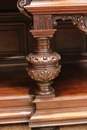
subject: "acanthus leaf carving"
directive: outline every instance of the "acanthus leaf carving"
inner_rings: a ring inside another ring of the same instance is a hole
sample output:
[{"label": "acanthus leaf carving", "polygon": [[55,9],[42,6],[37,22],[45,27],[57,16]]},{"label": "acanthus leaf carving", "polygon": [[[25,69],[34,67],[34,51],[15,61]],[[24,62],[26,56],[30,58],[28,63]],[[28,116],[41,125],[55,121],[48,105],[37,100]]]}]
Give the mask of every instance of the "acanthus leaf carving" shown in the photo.
[{"label": "acanthus leaf carving", "polygon": [[57,16],[59,15],[54,15],[53,18],[53,26],[56,26],[57,24],[57,20],[61,19],[61,20],[65,21],[66,20],[71,20],[74,25],[78,25],[77,26],[80,30],[85,32],[87,35],[87,16],[85,15],[65,15]]},{"label": "acanthus leaf carving", "polygon": [[49,68],[51,69],[47,68],[42,70],[43,69],[35,69],[35,70],[32,68],[27,68],[28,74],[31,78],[37,81],[42,82],[48,82],[56,78],[60,72],[61,66],[57,64],[55,67],[56,68]]}]

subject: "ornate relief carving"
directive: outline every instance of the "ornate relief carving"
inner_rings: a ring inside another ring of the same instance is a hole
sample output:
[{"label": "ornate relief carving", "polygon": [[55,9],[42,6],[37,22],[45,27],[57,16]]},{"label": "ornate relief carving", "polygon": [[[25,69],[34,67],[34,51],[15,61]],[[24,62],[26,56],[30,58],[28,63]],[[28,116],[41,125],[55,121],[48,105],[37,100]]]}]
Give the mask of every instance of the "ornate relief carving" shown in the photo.
[{"label": "ornate relief carving", "polygon": [[32,18],[31,14],[24,9],[24,6],[30,3],[31,0],[18,0],[17,2],[17,6],[20,12],[24,14],[25,16],[30,17],[28,18],[32,20]]},{"label": "ornate relief carving", "polygon": [[36,69],[28,67],[30,68],[27,68],[28,74],[31,78],[37,81],[44,82],[45,82],[45,83],[50,81],[56,78],[58,75],[60,71],[61,66],[57,64],[56,64],[54,68],[49,67],[49,69],[47,65],[46,68],[37,69],[39,68]]},{"label": "ornate relief carving", "polygon": [[71,20],[73,20],[73,24],[76,24],[77,25],[79,29],[83,31],[87,34],[87,16],[81,16],[83,15],[79,16],[78,15],[73,17],[70,16]]},{"label": "ornate relief carving", "polygon": [[34,21],[34,28],[35,30],[44,29],[52,29],[52,16],[50,15],[34,15],[33,19]]},{"label": "ornate relief carving", "polygon": [[82,16],[84,15],[69,15],[71,16],[67,15],[64,15],[60,16],[56,15],[56,17],[54,14],[53,19],[53,26],[57,25],[57,20],[60,19],[64,21],[67,20],[71,20],[74,25],[76,24],[78,28],[82,31],[84,31],[87,35],[87,16],[86,15]]},{"label": "ornate relief carving", "polygon": [[54,64],[60,60],[61,58],[59,54],[55,52],[54,52],[50,54],[43,54],[45,55],[40,54],[42,55],[36,54],[36,55],[31,53],[26,57],[27,61],[32,64],[35,65],[41,65],[46,64],[44,65],[50,64],[48,65]]},{"label": "ornate relief carving", "polygon": [[[35,50],[33,54],[32,53],[27,56],[26,58],[29,64],[28,69],[27,67],[28,74],[30,77],[36,81],[37,81],[38,89],[36,92],[41,95],[43,95],[50,94],[54,92],[54,90],[50,85],[52,84],[52,80],[56,78],[58,75],[60,71],[61,67],[58,62],[59,62],[60,58],[61,58],[59,54],[55,52],[52,52],[51,48],[50,50],[50,38],[46,37],[42,37],[44,38],[37,38],[36,46]],[[38,30],[37,31],[38,33]]]}]

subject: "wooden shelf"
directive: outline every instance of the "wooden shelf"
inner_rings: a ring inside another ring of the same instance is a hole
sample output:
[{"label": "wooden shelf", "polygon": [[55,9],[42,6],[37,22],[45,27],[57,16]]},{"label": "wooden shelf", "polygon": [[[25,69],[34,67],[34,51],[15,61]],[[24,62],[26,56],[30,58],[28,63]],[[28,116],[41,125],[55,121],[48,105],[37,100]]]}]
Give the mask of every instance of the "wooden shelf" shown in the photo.
[{"label": "wooden shelf", "polygon": [[29,84],[32,82],[29,78],[25,69],[25,68],[20,67],[22,68],[17,67],[15,68],[11,67],[13,68],[6,68],[0,69],[0,124],[12,123],[29,122],[29,118],[31,117],[34,112],[34,105],[31,103],[34,97],[32,94],[32,92],[30,90],[31,85]]},{"label": "wooden shelf", "polygon": [[79,62],[79,65],[75,64],[65,65],[62,66],[62,70],[58,78],[55,79],[53,86],[55,87],[56,93],[56,97],[52,97],[40,98],[38,95],[37,97],[34,101],[36,104],[36,110],[35,114],[31,117],[30,122],[30,126],[33,127],[39,127],[54,126],[67,125],[74,124],[78,124],[87,123],[87,63],[83,63],[82,66]]},{"label": "wooden shelf", "polygon": [[[87,63],[79,64],[81,63],[77,64],[70,64],[62,65],[62,69],[60,75],[55,80],[53,84],[55,88],[56,92],[56,97],[52,95],[44,98],[44,96],[38,96],[34,97],[34,91],[35,83],[29,78],[26,70],[25,67],[18,67],[6,68],[0,69],[0,119],[0,124],[26,122],[30,122],[30,127],[54,126],[63,125],[76,124],[87,123]],[[35,109],[34,103],[36,104],[36,108]],[[29,120],[30,117],[30,121]]]}]

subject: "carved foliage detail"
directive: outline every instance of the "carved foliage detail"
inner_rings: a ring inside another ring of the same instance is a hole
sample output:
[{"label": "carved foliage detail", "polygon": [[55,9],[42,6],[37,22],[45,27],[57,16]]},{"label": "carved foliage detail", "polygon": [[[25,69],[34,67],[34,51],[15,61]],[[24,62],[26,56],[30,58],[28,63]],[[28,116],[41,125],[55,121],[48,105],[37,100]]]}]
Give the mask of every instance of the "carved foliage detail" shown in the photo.
[{"label": "carved foliage detail", "polygon": [[52,29],[52,19],[51,15],[34,15],[33,19],[34,21],[34,28],[35,30],[46,29]]},{"label": "carved foliage detail", "polygon": [[56,15],[56,17],[54,14],[53,19],[53,26],[56,26],[57,24],[57,20],[60,19],[64,21],[67,20],[71,20],[74,25],[78,25],[77,26],[80,30],[85,32],[87,35],[87,16],[86,15],[82,16],[84,15],[69,15],[71,16],[67,15],[64,15],[60,16]]},{"label": "carved foliage detail", "polygon": [[49,69],[47,68],[43,70],[39,69],[33,70],[35,69],[27,68],[28,74],[31,78],[37,81],[42,82],[47,82],[52,80],[56,78],[58,75],[60,71],[61,66],[60,65],[56,65],[56,67],[52,69]]}]

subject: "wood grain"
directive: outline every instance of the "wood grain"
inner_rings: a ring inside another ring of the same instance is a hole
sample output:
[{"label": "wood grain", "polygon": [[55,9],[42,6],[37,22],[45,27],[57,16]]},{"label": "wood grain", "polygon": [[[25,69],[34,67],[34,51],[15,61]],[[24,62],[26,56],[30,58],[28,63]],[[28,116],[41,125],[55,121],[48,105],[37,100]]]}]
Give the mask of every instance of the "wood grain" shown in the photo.
[{"label": "wood grain", "polygon": [[36,102],[36,110],[35,114],[31,117],[30,122],[30,126],[33,127],[39,127],[54,126],[67,125],[74,124],[78,124],[87,123],[87,86],[87,82],[86,84],[87,78],[87,71],[86,73],[87,67],[87,63],[84,63],[83,65],[79,63],[79,65],[75,64],[65,65],[62,66],[62,71],[59,77],[56,78],[53,86],[55,87],[56,97],[45,97],[41,98],[37,96],[37,97],[34,101],[35,104]]},{"label": "wood grain", "polygon": [[15,68],[11,67],[13,68],[6,68],[0,69],[0,124],[16,123],[23,122],[28,122],[30,117],[31,117],[34,112],[35,107],[33,103],[32,105],[32,102],[34,99],[33,93],[31,92],[30,87],[31,87],[30,83],[32,82],[29,78],[26,72],[25,68]]},{"label": "wood grain", "polygon": [[80,1],[74,0],[75,1],[71,0],[72,1],[68,0],[62,0],[56,1],[58,0],[48,1],[50,0],[46,1],[45,0],[43,1],[31,1],[30,5],[26,5],[24,8],[33,14],[70,14],[74,13],[72,14],[81,13],[86,13],[87,11],[87,1],[85,0],[81,1],[81,0]]}]

